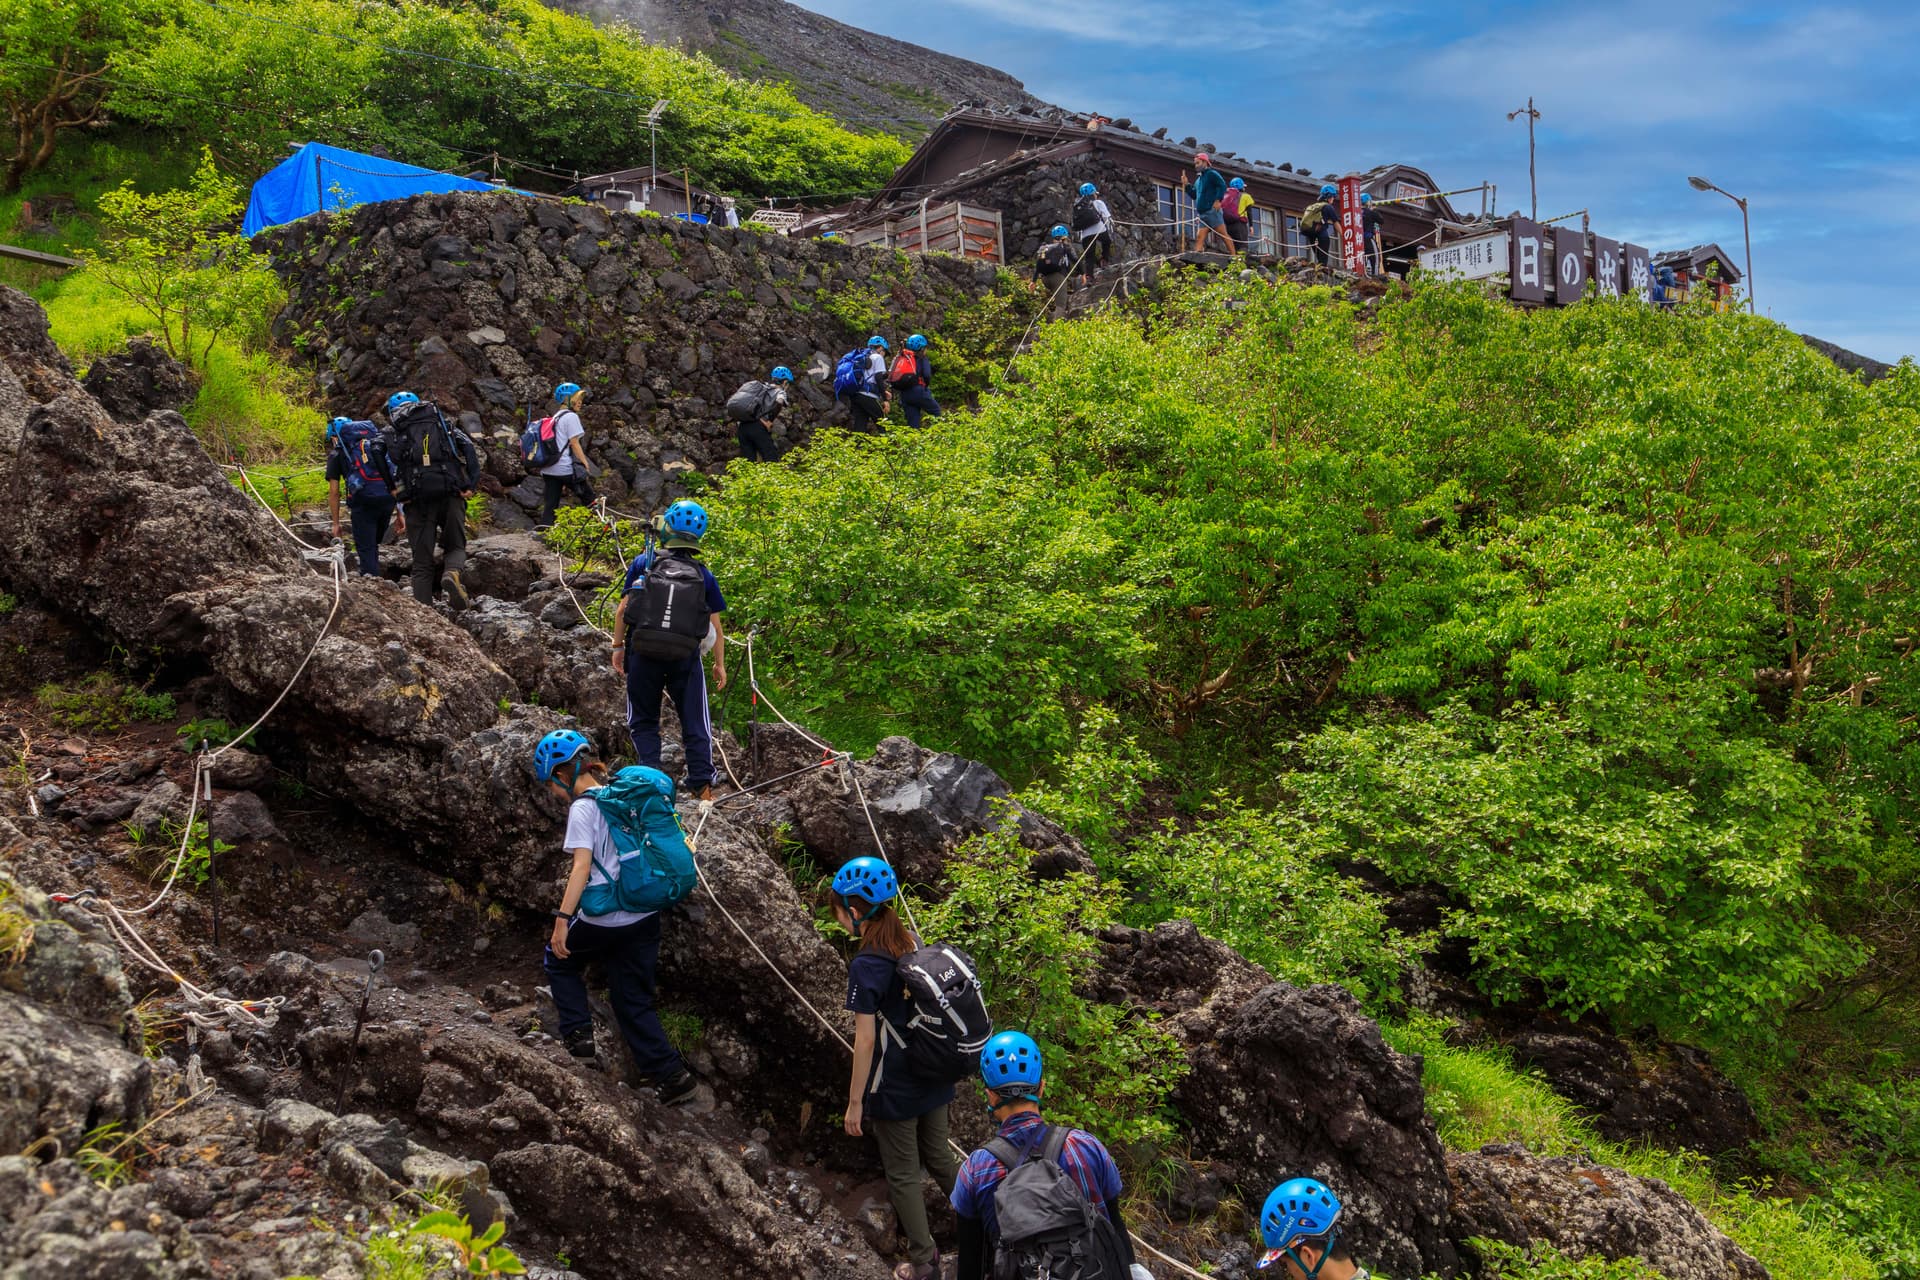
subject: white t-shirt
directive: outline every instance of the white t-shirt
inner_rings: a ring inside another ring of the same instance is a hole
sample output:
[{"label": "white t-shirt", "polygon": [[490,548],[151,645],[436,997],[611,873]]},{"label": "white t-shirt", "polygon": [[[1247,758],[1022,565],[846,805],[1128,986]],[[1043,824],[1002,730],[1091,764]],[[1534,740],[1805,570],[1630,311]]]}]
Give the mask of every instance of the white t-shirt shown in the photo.
[{"label": "white t-shirt", "polygon": [[1096,197],[1093,202],[1093,208],[1100,220],[1093,226],[1081,230],[1077,235],[1082,241],[1087,240],[1111,230],[1112,216],[1110,209],[1103,198]]},{"label": "white t-shirt", "polygon": [[[608,824],[599,806],[591,796],[575,798],[570,807],[564,847],[569,851],[583,847],[592,850],[592,867],[588,881],[589,885],[613,883],[618,874],[618,856]],[[645,919],[651,912],[614,911],[603,915],[579,914],[578,919],[601,927],[616,927]]]},{"label": "white t-shirt", "polygon": [[555,439],[559,449],[559,457],[554,463],[542,469],[539,474],[560,477],[572,476],[576,467],[570,447],[572,441],[584,435],[584,429],[578,414],[570,409],[562,408],[554,417]]}]

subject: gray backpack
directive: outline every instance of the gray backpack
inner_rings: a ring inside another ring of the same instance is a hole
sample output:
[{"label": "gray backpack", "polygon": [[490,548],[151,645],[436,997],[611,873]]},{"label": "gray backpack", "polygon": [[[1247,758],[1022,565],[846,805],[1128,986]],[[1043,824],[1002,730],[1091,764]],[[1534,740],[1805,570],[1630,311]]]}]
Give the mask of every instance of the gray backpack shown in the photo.
[{"label": "gray backpack", "polygon": [[993,1280],[1128,1280],[1127,1250],[1105,1210],[1090,1203],[1077,1181],[1061,1167],[1060,1159],[1069,1133],[1066,1127],[1047,1126],[1038,1142],[1023,1151],[998,1136],[984,1145],[1009,1172],[993,1194],[997,1233],[992,1273]]}]

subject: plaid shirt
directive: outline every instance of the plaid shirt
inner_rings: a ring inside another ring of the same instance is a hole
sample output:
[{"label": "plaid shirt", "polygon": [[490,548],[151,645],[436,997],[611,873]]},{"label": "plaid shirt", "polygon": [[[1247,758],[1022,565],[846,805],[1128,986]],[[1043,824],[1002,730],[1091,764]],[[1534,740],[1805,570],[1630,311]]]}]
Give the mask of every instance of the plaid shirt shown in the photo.
[{"label": "plaid shirt", "polygon": [[[1118,1200],[1122,1187],[1120,1172],[1108,1151],[1098,1139],[1078,1129],[1070,1130],[1061,1154],[1061,1167],[1073,1178],[1094,1206],[1104,1208],[1107,1201]],[[993,1203],[994,1193],[1008,1171],[988,1149],[975,1150],[960,1169],[950,1201],[957,1214],[982,1222],[989,1240],[998,1238]],[[1037,1112],[1021,1112],[1002,1123],[997,1135],[1023,1151],[1040,1144],[1045,1122]]]}]

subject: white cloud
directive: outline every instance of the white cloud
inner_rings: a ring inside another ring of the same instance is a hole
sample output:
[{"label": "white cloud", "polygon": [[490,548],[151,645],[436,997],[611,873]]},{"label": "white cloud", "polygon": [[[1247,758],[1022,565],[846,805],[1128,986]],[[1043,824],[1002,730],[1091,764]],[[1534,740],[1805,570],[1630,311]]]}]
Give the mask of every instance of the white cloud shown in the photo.
[{"label": "white cloud", "polygon": [[[1292,52],[1306,58],[1331,46],[1350,46],[1393,17],[1392,11],[1379,6],[1275,3],[1269,0],[1091,0],[949,0],[945,8],[970,11],[992,21],[1064,37],[1141,48],[1197,51]],[[1222,72],[1248,73],[1245,67],[1222,67]]]}]

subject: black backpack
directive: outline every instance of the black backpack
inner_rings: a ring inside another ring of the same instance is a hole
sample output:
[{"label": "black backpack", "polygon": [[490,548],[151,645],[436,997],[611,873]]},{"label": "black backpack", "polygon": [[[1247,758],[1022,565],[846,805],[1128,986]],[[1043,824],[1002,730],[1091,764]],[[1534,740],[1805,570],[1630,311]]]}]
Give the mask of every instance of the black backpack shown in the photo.
[{"label": "black backpack", "polygon": [[1041,273],[1046,274],[1060,273],[1068,270],[1071,264],[1072,250],[1064,240],[1051,240],[1038,251],[1037,260]]},{"label": "black backpack", "polygon": [[896,974],[906,987],[915,1010],[902,1040],[889,1023],[883,1033],[901,1044],[908,1073],[924,1080],[950,1084],[966,1078],[978,1070],[979,1054],[994,1031],[972,959],[957,948],[939,944],[923,946],[898,958]]},{"label": "black backpack", "polygon": [[774,384],[758,380],[753,380],[744,384],[726,401],[725,412],[729,419],[742,423],[767,417],[770,404],[778,392]]},{"label": "black backpack", "polygon": [[471,487],[474,482],[467,463],[473,446],[464,433],[446,422],[436,406],[424,401],[408,406],[394,423],[396,458],[401,490],[407,499],[442,497]]},{"label": "black backpack", "polygon": [[992,1272],[993,1280],[1128,1280],[1127,1251],[1108,1214],[1088,1200],[1077,1181],[1061,1167],[1060,1158],[1069,1132],[1065,1127],[1047,1126],[1039,1142],[1024,1151],[998,1136],[984,1146],[1009,1171],[993,1194],[997,1232]]},{"label": "black backpack", "polygon": [[1072,208],[1071,228],[1076,231],[1089,229],[1100,224],[1101,218],[1095,206],[1096,196],[1080,196]]},{"label": "black backpack", "polygon": [[710,618],[704,576],[699,565],[691,556],[661,551],[637,585],[627,593],[625,619],[628,652],[653,659],[677,660],[696,655],[708,632]]}]

